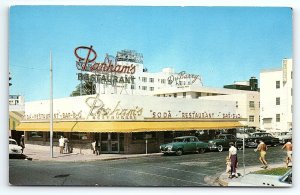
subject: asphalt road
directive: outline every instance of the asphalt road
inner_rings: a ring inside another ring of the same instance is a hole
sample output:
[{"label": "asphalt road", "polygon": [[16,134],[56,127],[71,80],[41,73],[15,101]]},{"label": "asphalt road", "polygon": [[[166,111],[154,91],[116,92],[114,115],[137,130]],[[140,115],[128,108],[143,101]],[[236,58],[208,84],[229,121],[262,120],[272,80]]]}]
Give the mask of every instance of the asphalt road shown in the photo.
[{"label": "asphalt road", "polygon": [[[181,156],[153,156],[118,160],[104,161],[76,162],[52,162],[32,161],[16,159],[11,159],[9,165],[9,182],[13,185],[25,185],[33,186],[37,185],[46,186],[133,186],[211,186],[212,184],[207,181],[210,176],[214,176],[219,174],[226,170],[225,158],[229,154],[227,150],[222,152],[209,152],[202,154],[185,154]],[[276,163],[284,163],[285,153],[280,146],[275,147],[270,147],[267,154],[267,159],[269,164]],[[255,165],[260,166],[258,159],[258,154],[249,148],[245,150],[245,162],[246,166],[251,166]],[[242,151],[238,151],[239,166],[239,172],[242,172]]]}]

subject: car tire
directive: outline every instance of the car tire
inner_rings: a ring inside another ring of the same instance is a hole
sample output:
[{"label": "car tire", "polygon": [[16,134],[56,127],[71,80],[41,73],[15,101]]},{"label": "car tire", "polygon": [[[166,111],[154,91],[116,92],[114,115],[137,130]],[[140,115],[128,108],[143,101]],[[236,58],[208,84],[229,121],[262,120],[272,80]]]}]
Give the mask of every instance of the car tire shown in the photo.
[{"label": "car tire", "polygon": [[238,151],[239,150],[243,150],[243,146],[237,146]]},{"label": "car tire", "polygon": [[199,148],[198,151],[199,154],[201,154],[205,152],[205,148]]},{"label": "car tire", "polygon": [[223,147],[222,145],[218,145],[217,148],[218,151],[221,152],[222,152],[224,148]]},{"label": "car tire", "polygon": [[176,152],[177,157],[178,156],[181,156],[183,153],[182,149],[178,149]]}]

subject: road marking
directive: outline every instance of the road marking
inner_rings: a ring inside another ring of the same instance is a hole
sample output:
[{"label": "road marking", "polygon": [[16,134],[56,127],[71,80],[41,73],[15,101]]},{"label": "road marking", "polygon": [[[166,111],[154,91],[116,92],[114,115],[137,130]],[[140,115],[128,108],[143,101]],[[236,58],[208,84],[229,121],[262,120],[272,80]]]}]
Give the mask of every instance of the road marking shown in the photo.
[{"label": "road marking", "polygon": [[148,165],[149,166],[159,168],[171,170],[183,172],[195,174],[199,175],[206,176],[207,174],[198,173],[190,171],[183,170],[179,169],[172,168],[160,166]]},{"label": "road marking", "polygon": [[133,172],[138,174],[142,174],[154,176],[163,178],[170,179],[174,180],[181,181],[189,183],[200,184],[200,185],[209,186],[208,184],[203,183],[199,182],[195,182],[187,180],[180,179],[172,177],[162,175],[150,173],[139,171],[130,170],[121,168],[111,167],[110,166],[106,168],[116,169],[124,171]]}]

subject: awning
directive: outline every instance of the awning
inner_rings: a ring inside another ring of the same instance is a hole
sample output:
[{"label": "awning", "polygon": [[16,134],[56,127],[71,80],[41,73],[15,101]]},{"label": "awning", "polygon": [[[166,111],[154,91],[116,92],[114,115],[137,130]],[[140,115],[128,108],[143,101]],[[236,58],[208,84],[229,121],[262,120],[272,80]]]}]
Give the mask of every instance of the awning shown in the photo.
[{"label": "awning", "polygon": [[[173,131],[205,130],[214,129],[225,129],[241,127],[243,126],[240,122],[234,121],[171,121],[133,121],[117,121],[101,122],[97,121],[93,122],[89,121],[87,122],[79,121],[81,122],[76,122],[53,122],[53,130],[60,132],[116,132],[123,133],[134,132]],[[49,122],[24,122],[17,126],[16,130],[21,131],[50,131],[50,126]]]},{"label": "awning", "polygon": [[18,126],[23,117],[23,112],[13,111],[9,111],[9,130],[15,130],[16,128],[16,126]]}]

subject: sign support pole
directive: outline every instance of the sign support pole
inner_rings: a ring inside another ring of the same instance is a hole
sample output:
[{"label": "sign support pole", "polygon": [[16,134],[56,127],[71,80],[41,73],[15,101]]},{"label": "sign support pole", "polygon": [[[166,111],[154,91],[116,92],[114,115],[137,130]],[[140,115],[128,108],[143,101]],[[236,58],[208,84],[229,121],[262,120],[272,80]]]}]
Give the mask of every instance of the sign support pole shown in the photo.
[{"label": "sign support pole", "polygon": [[50,50],[50,153],[52,159],[53,157],[53,78],[52,61],[52,53]]}]

